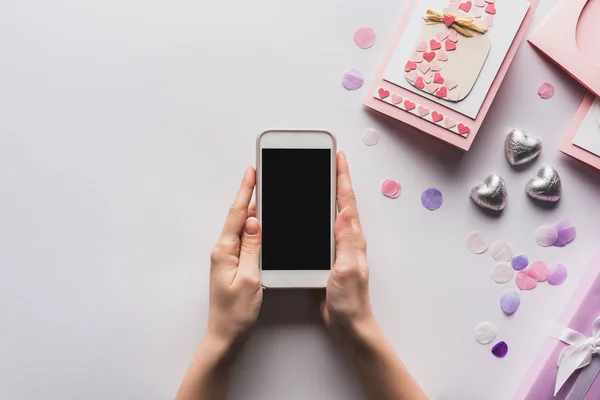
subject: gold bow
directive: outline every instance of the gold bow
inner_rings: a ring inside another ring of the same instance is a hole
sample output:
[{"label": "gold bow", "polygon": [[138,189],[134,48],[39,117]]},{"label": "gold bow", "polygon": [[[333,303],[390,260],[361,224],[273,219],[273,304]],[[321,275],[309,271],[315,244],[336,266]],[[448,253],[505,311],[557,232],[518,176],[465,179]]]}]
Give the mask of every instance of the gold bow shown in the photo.
[{"label": "gold bow", "polygon": [[[475,23],[471,17],[460,17],[447,13],[441,14],[433,10],[428,9],[423,17],[428,24],[444,23],[449,27],[451,27],[464,36],[469,37],[473,37],[473,31],[483,34],[487,32],[488,28]],[[445,21],[451,21],[450,25]]]}]

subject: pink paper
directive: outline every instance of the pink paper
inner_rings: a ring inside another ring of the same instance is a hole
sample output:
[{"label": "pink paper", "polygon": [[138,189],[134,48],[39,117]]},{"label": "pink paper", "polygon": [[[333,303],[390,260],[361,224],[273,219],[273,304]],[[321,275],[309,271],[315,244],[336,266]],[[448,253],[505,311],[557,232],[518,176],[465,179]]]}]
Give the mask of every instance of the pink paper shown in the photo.
[{"label": "pink paper", "polygon": [[[558,370],[557,363],[560,353],[566,344],[552,338],[546,338],[541,352],[515,397],[515,400],[565,400],[581,371],[577,371],[565,384],[556,397],[554,397],[554,389]],[[592,326],[594,321],[600,314],[600,251],[593,261],[591,266],[576,290],[565,311],[557,324],[561,326],[566,326],[579,332],[588,337],[592,335]],[[595,400],[600,399],[600,378],[597,378],[591,386],[584,400]]]},{"label": "pink paper", "polygon": [[564,153],[572,157],[590,165],[600,171],[600,157],[581,148],[573,144],[573,141],[583,121],[587,115],[595,100],[595,96],[590,92],[585,98],[575,116],[574,120],[571,125],[568,132],[559,149]]},{"label": "pink paper", "polygon": [[[600,97],[600,46],[598,40],[600,36],[600,25],[597,20],[600,13],[600,2],[591,0],[561,0],[546,19],[539,29],[529,38],[529,42],[549,57],[562,68],[596,95]],[[557,27],[560,27],[560,33],[557,35]]]},{"label": "pink paper", "polygon": [[[540,0],[529,0],[530,6],[518,32],[499,69],[476,118],[471,119],[451,109],[442,106],[424,97],[419,96],[405,89],[383,80],[384,74],[398,44],[412,16],[416,11],[419,2],[415,1],[407,2],[407,6],[398,28],[389,46],[383,61],[378,70],[363,103],[367,107],[386,115],[415,128],[438,139],[446,142],[464,151],[468,151],[474,140],[496,95],[532,19],[538,4]],[[390,103],[379,99],[374,96],[380,88],[393,92],[406,99],[429,109],[437,115],[442,114],[445,118],[443,123],[432,123],[432,119],[420,117],[417,113],[409,112]],[[449,125],[457,128],[446,129]]]}]

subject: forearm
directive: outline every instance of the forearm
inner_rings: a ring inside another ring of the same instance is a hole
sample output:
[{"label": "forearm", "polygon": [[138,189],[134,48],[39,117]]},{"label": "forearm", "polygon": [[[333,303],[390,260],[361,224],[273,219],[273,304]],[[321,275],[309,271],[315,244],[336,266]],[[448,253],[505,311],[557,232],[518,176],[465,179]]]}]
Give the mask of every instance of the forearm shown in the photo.
[{"label": "forearm", "polygon": [[202,341],[186,374],[177,394],[175,400],[225,400],[228,386],[230,372],[233,356],[232,346],[224,341],[208,336],[206,336]]},{"label": "forearm", "polygon": [[370,321],[360,326],[356,326],[351,335],[347,335],[339,341],[342,348],[349,360],[362,384],[366,395],[369,400],[426,400],[427,398],[401,361],[391,345],[375,321]]}]

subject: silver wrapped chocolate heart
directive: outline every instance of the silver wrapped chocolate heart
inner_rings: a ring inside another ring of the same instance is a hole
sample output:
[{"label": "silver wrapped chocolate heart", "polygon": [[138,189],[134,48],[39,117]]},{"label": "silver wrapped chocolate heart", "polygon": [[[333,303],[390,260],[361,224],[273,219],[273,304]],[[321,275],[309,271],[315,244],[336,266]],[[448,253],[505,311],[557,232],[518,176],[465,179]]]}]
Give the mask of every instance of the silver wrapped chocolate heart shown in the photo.
[{"label": "silver wrapped chocolate heart", "polygon": [[493,174],[486,178],[483,183],[473,188],[470,195],[472,200],[479,206],[483,208],[495,211],[500,211],[504,209],[507,203],[508,197],[508,193],[505,182],[501,176]]},{"label": "silver wrapped chocolate heart", "polygon": [[526,191],[529,196],[535,199],[547,202],[557,202],[562,197],[562,188],[560,176],[554,168],[550,166],[545,166],[538,171],[537,175],[531,178],[526,187]]},{"label": "silver wrapped chocolate heart", "polygon": [[542,152],[542,143],[540,139],[526,134],[526,133],[519,129],[513,129],[507,136],[505,143],[505,148],[506,156],[510,164],[514,166],[524,164],[529,162],[536,158]]}]

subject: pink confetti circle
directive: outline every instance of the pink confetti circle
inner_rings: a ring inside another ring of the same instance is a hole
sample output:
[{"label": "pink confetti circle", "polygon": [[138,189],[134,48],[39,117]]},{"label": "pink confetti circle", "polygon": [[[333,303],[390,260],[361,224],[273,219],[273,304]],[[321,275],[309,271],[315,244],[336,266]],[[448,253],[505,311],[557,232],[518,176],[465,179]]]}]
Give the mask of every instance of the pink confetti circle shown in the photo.
[{"label": "pink confetti circle", "polygon": [[538,94],[540,98],[545,99],[549,99],[554,96],[555,89],[553,85],[548,82],[544,82],[539,85],[538,90]]},{"label": "pink confetti circle", "polygon": [[539,282],[545,282],[549,274],[549,269],[546,263],[545,263],[541,261],[534,261],[529,268],[536,273],[538,283]]},{"label": "pink confetti circle", "polygon": [[561,264],[558,264],[550,268],[547,280],[549,284],[554,285],[560,285],[565,282],[568,274],[565,266]]},{"label": "pink confetti circle", "polygon": [[364,83],[364,79],[362,73],[355,69],[352,68],[345,71],[342,78],[342,86],[348,90],[356,90],[362,87]]},{"label": "pink confetti circle", "polygon": [[367,49],[373,46],[375,42],[376,37],[375,33],[373,29],[367,26],[364,26],[357,29],[354,34],[354,40],[358,47],[362,49]]},{"label": "pink confetti circle", "polygon": [[536,272],[530,269],[526,269],[519,272],[516,278],[516,283],[520,290],[531,290],[535,288],[538,282],[538,278]]},{"label": "pink confetti circle", "polygon": [[402,189],[400,183],[392,179],[387,179],[382,183],[381,188],[382,194],[387,197],[395,199],[401,195]]}]

